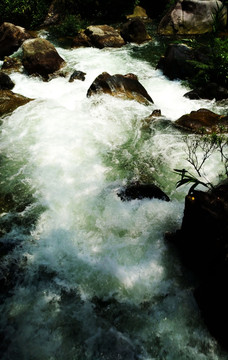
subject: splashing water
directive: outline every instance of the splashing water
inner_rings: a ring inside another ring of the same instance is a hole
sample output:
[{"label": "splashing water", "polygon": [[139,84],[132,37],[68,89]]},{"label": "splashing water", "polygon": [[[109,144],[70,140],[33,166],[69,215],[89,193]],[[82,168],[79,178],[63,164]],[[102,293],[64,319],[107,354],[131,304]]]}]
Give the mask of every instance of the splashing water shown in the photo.
[{"label": "splashing water", "polygon": [[[174,251],[168,247],[164,240],[164,232],[178,229],[182,221],[185,190],[175,192],[176,177],[173,172],[174,167],[186,167],[183,139],[179,131],[169,126],[169,121],[147,133],[142,131],[142,121],[155,109],[161,109],[165,118],[172,121],[184,114],[202,107],[214,109],[215,103],[206,101],[190,101],[182,96],[187,90],[177,81],[171,82],[147,62],[134,59],[130,56],[130,45],[120,49],[87,49],[67,50],[58,48],[59,53],[66,59],[70,71],[77,69],[87,73],[85,81],[68,82],[68,78],[56,78],[47,83],[39,79],[16,73],[11,76],[16,85],[13,91],[35,99],[3,119],[1,138],[1,165],[2,169],[1,186],[4,194],[11,193],[16,204],[13,211],[3,213],[1,220],[4,228],[2,242],[14,244],[13,248],[3,260],[3,268],[12,277],[8,295],[1,304],[1,358],[22,360],[115,360],[119,359],[168,360],[228,360],[227,354],[222,354],[217,344],[205,328],[192,294],[192,277],[182,268]],[[93,80],[104,70],[112,74],[134,72],[155,102],[148,106],[131,101],[114,98],[108,95],[100,95],[87,99],[86,93]],[[171,198],[171,203],[156,199],[122,202],[117,195],[118,189],[129,181],[138,178],[149,181],[154,180]],[[208,170],[211,174],[218,165],[215,158]]]}]

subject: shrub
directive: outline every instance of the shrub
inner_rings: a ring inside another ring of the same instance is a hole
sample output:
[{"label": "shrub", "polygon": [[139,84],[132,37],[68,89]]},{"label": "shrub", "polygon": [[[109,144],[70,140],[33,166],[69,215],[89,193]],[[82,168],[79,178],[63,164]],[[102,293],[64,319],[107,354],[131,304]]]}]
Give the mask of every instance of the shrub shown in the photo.
[{"label": "shrub", "polygon": [[77,35],[77,34],[80,30],[81,29],[85,27],[85,21],[82,21],[80,16],[74,15],[66,15],[64,19],[60,24],[56,25],[50,27],[50,34],[55,37],[71,37]]},{"label": "shrub", "polygon": [[203,51],[207,54],[205,62],[199,61],[190,61],[195,66],[196,72],[196,76],[189,80],[190,86],[203,86],[209,82],[214,82],[225,87],[228,86],[228,39],[211,36],[208,40],[207,45],[202,45],[197,42],[193,43],[193,47],[198,51],[203,52]]},{"label": "shrub", "polygon": [[44,19],[47,13],[51,0],[1,0],[0,7],[0,22],[8,21],[14,23],[14,24],[23,26],[27,28],[34,28],[40,24]]}]

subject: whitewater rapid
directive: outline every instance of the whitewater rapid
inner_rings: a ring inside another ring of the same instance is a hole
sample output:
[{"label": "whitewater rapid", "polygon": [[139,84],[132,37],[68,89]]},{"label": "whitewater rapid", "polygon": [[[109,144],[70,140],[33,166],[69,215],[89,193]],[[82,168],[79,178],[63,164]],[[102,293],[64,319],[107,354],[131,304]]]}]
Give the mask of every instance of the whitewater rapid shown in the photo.
[{"label": "whitewater rapid", "polygon": [[[181,265],[175,252],[164,240],[164,234],[178,229],[182,221],[186,188],[175,190],[177,178],[172,169],[188,167],[182,133],[170,125],[170,121],[174,121],[184,114],[202,107],[222,112],[221,108],[212,101],[192,101],[182,96],[189,90],[178,81],[170,81],[146,61],[135,59],[131,56],[131,45],[119,49],[57,49],[66,62],[69,74],[66,78],[59,77],[48,82],[21,74],[15,73],[10,76],[15,83],[13,92],[35,99],[3,119],[0,145],[2,164],[1,186],[3,193],[12,193],[16,202],[24,204],[23,209],[2,215],[3,226],[7,227],[2,242],[11,242],[17,245],[4,259],[4,266],[16,279],[10,294],[1,305],[2,360],[136,360],[224,360],[228,358],[208,332],[202,320],[192,293],[194,279]],[[135,73],[155,103],[147,106],[132,101],[101,95],[87,98],[86,93],[93,80],[104,71],[113,74]],[[135,200],[123,203],[117,195],[119,188],[136,179],[156,183],[171,197],[170,202],[154,199]],[[161,109],[164,122],[147,130],[143,130],[143,120],[155,109]],[[86,81],[67,82],[74,69],[86,72]],[[216,169],[220,164],[215,157],[206,170],[216,178]],[[16,271],[9,270],[13,262]]]}]

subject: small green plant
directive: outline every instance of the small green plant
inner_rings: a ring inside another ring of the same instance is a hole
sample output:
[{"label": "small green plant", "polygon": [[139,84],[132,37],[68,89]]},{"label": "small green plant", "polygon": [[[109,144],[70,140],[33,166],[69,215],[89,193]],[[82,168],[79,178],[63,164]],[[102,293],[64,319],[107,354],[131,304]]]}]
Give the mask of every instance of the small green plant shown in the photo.
[{"label": "small green plant", "polygon": [[216,8],[212,13],[211,15],[212,19],[212,30],[214,34],[217,34],[221,29],[225,27],[226,17],[226,1],[223,1],[222,4],[216,3]]},{"label": "small green plant", "polygon": [[186,184],[193,183],[193,184],[190,188],[188,194],[191,194],[194,189],[199,185],[202,185],[208,188],[212,188],[213,186],[212,184],[208,182],[204,182],[200,180],[193,175],[188,171],[185,169],[179,170],[181,169],[174,169],[174,172],[181,176],[181,179],[177,182],[176,187],[177,188],[181,186]]}]

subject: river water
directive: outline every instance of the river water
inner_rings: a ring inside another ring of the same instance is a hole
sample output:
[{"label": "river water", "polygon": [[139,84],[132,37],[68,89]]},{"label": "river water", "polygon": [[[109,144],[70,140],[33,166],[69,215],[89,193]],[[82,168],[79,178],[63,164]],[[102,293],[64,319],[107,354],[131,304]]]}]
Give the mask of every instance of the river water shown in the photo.
[{"label": "river water", "polygon": [[[175,186],[177,179],[173,168],[188,168],[183,137],[180,131],[172,126],[171,122],[188,112],[204,107],[222,113],[225,106],[216,104],[212,101],[192,101],[182,97],[188,89],[176,81],[169,81],[147,61],[138,59],[133,55],[137,47],[128,45],[120,49],[56,49],[66,61],[70,74],[75,69],[86,72],[86,80],[69,83],[69,78],[57,78],[45,83],[41,79],[16,73],[10,76],[16,85],[13,91],[35,99],[4,118],[1,128],[1,191],[5,194],[12,194],[14,209],[1,215],[1,224],[4,229],[1,243],[12,244],[12,249],[2,260],[2,268],[12,281],[9,293],[1,304],[1,359],[8,360],[156,360],[228,360],[228,353],[223,353],[204,325],[192,293],[194,282],[192,275],[182,266],[175,251],[169,247],[164,239],[164,232],[178,230],[182,221],[186,188],[176,190]],[[87,99],[86,93],[93,80],[104,71],[114,74],[135,73],[153,99],[154,104],[146,106],[133,101],[114,98],[108,95],[99,95]],[[155,183],[172,198],[170,202],[154,199],[147,199],[122,202],[117,195],[119,189],[128,183],[136,180]],[[220,165],[219,160],[215,156],[208,164],[205,170],[210,180],[216,182]],[[161,109],[163,117],[148,128],[143,127],[143,120],[155,109]],[[147,46],[141,44],[140,51]]]}]

